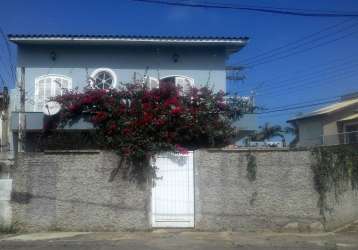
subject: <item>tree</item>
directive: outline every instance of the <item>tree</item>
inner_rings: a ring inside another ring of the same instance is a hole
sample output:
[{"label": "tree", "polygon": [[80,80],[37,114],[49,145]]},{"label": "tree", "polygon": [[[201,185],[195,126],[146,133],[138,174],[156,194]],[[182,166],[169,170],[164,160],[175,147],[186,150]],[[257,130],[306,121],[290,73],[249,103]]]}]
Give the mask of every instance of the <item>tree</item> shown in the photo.
[{"label": "tree", "polygon": [[131,177],[137,177],[143,180],[144,174],[153,171],[150,161],[153,156],[162,152],[184,152],[189,149],[227,146],[235,135],[235,129],[232,125],[233,121],[238,120],[242,113],[242,102],[236,98],[226,98],[226,94],[221,91],[215,93],[207,87],[196,88],[191,86],[186,92],[181,87],[172,85],[163,85],[158,88],[149,89],[144,83],[129,83],[117,89],[104,90],[100,89],[88,90],[84,92],[68,91],[63,95],[52,98],[61,104],[61,110],[58,116],[60,126],[72,125],[81,117],[93,124],[96,129],[98,140],[103,147],[117,153],[121,159],[119,166],[111,173],[110,181],[116,176],[120,168],[125,168],[132,173]]},{"label": "tree", "polygon": [[263,124],[265,125],[258,127],[261,129],[257,132],[252,136],[251,135],[251,140],[256,141],[261,141],[268,140],[275,137],[279,137],[283,140],[284,140],[284,136],[283,133],[285,133],[281,126],[279,125],[274,125],[272,126],[268,123]]},{"label": "tree", "polygon": [[290,143],[290,147],[295,147],[298,142],[299,138],[299,134],[298,127],[294,124],[291,126],[289,126],[285,128],[285,133],[290,134],[292,134],[294,137],[292,141]]}]

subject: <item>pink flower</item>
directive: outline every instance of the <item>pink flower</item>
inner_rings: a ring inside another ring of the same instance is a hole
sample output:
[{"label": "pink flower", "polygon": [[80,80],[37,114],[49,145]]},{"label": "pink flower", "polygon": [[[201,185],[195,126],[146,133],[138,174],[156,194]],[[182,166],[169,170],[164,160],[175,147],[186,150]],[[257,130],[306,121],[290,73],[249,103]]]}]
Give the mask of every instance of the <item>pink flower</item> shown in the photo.
[{"label": "pink flower", "polygon": [[93,102],[93,98],[90,96],[86,96],[82,99],[81,103],[84,105],[88,105],[92,103]]},{"label": "pink flower", "polygon": [[79,110],[80,106],[81,105],[75,104],[71,104],[68,108],[69,111],[72,112],[77,112]]},{"label": "pink flower", "polygon": [[171,111],[172,116],[173,115],[177,115],[181,113],[182,111],[183,110],[179,107],[177,107],[175,108]]},{"label": "pink flower", "polygon": [[190,152],[187,151],[189,150],[183,147],[178,144],[176,144],[175,147],[177,151],[181,154],[186,155]]},{"label": "pink flower", "polygon": [[92,117],[92,122],[96,123],[100,123],[107,119],[108,115],[106,112],[100,111],[101,112],[97,112],[95,116]]},{"label": "pink flower", "polygon": [[164,106],[167,107],[172,105],[177,106],[178,106],[179,102],[178,104],[178,99],[176,97],[172,97],[168,99],[164,102]]}]

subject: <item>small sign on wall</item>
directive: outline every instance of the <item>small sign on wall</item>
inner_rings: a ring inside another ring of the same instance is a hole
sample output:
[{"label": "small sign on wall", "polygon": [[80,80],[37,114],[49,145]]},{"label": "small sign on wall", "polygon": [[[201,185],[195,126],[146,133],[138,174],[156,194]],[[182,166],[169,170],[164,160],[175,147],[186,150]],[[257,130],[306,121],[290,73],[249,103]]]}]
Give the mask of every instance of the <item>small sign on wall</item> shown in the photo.
[{"label": "small sign on wall", "polygon": [[0,179],[0,201],[9,201],[11,198],[12,180],[13,179]]}]

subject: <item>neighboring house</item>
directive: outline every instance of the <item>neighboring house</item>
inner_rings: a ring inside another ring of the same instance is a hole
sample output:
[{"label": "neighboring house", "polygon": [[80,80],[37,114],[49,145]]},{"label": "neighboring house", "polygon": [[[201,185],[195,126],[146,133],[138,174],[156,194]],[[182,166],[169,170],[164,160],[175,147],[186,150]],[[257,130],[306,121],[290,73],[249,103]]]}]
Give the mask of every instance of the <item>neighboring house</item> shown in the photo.
[{"label": "neighboring house", "polygon": [[[248,40],[244,37],[177,37],[143,36],[101,36],[79,35],[9,35],[9,40],[16,44],[18,48],[18,53],[17,65],[19,74],[21,66],[25,69],[26,113],[26,129],[30,136],[43,129],[43,110],[44,104],[48,98],[62,93],[64,89],[103,88],[115,88],[121,84],[130,82],[134,80],[146,78],[150,86],[157,87],[160,81],[173,81],[177,84],[184,86],[188,83],[195,86],[206,85],[212,86],[215,91],[221,90],[226,91],[226,81],[227,77],[225,63],[228,57],[245,46]],[[15,134],[18,128],[18,111],[20,106],[18,94],[11,90],[11,102],[12,122],[11,127]],[[72,129],[89,129],[88,124],[80,123],[73,126]],[[17,141],[15,136],[14,145],[15,149]]]},{"label": "neighboring house", "polygon": [[307,114],[295,118],[287,121],[298,128],[298,139],[297,146],[331,145],[342,144],[349,144],[358,143],[358,93],[342,96],[341,101],[319,109]]}]

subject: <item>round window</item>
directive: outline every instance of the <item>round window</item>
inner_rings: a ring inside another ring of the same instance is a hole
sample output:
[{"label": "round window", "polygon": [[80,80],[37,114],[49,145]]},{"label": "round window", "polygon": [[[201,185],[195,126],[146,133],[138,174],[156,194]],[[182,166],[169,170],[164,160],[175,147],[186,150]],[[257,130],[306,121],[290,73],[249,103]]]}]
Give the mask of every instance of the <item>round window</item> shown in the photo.
[{"label": "round window", "polygon": [[116,84],[116,76],[114,72],[112,70],[108,69],[98,69],[94,71],[92,75],[93,83],[92,83],[94,88],[103,89],[107,89],[114,88]]}]

